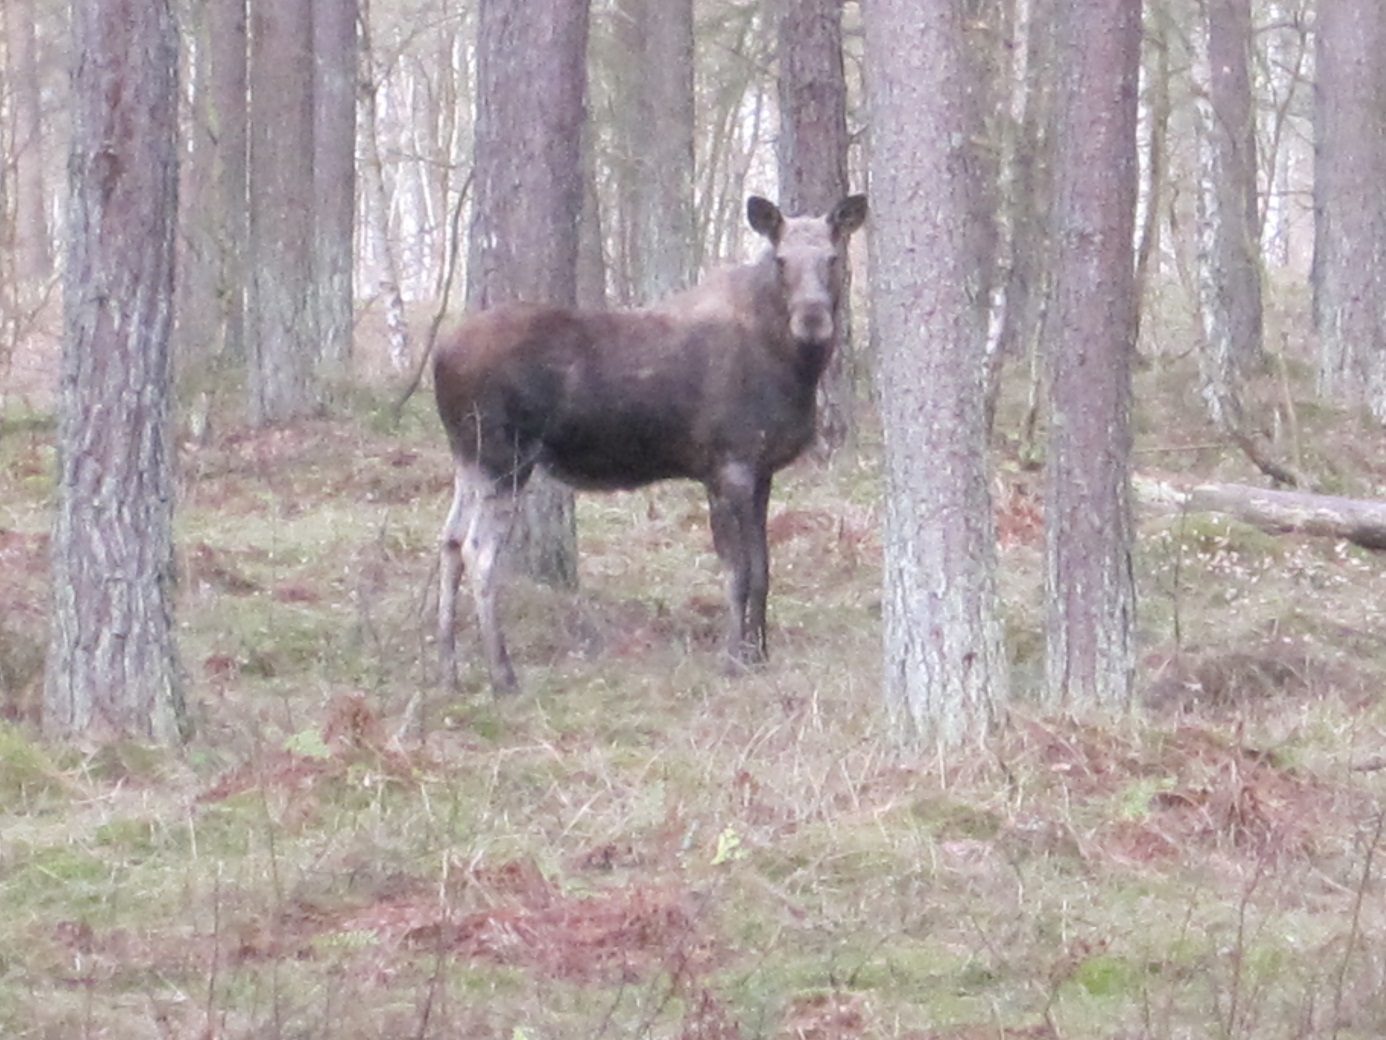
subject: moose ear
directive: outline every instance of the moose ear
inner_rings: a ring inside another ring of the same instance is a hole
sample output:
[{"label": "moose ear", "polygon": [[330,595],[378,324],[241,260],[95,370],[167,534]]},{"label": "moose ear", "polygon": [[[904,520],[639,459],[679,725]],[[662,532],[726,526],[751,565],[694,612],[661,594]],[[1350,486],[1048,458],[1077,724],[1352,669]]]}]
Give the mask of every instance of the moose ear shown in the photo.
[{"label": "moose ear", "polygon": [[844,238],[861,227],[865,220],[868,212],[867,199],[863,193],[846,197],[836,206],[828,217],[828,222],[835,236]]},{"label": "moose ear", "polygon": [[747,219],[752,229],[775,244],[783,231],[784,219],[778,207],[767,199],[757,196],[750,196],[747,202]]}]

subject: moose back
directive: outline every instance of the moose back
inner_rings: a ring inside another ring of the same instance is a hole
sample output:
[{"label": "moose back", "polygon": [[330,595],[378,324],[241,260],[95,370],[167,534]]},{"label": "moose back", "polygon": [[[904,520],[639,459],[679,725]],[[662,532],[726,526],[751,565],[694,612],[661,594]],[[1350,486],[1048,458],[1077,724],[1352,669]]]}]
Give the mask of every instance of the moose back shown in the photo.
[{"label": "moose back", "polygon": [[748,224],[770,244],[759,261],[715,273],[694,287],[645,310],[602,312],[526,304],[507,304],[469,316],[437,350],[434,367],[436,401],[455,461],[455,496],[441,536],[439,639],[443,683],[456,687],[456,600],[462,573],[468,574],[492,690],[500,694],[519,687],[500,623],[498,559],[516,514],[516,499],[536,465],[578,489],[625,489],[675,477],[699,481],[707,489],[714,546],[728,572],[727,654],[738,665],[764,661],[769,570],[766,518],[773,475],[803,452],[814,436],[816,389],[834,345],[846,239],[867,217],[865,196],[844,198],[827,216],[787,217],[770,201],[754,196],[747,203]]}]

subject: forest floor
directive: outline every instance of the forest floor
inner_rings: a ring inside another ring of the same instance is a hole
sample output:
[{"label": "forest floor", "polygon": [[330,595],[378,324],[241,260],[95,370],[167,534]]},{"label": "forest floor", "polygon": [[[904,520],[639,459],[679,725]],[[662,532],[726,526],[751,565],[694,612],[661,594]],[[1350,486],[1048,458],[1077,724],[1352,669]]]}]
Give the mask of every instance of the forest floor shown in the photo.
[{"label": "forest floor", "polygon": [[[0,1034],[8,1038],[704,1038],[1378,1038],[1386,1034],[1386,701],[1386,557],[1325,538],[1273,536],[1214,515],[1143,516],[1138,533],[1141,708],[1117,719],[1051,717],[1034,704],[1043,653],[1041,476],[1017,464],[1015,409],[1002,411],[995,490],[1015,699],[1007,723],[982,745],[945,760],[917,758],[893,740],[881,697],[879,446],[868,433],[855,462],[799,463],[781,477],[772,504],[771,664],[732,680],[719,667],[722,590],[699,489],[685,484],[579,500],[581,590],[570,593],[516,583],[506,609],[524,693],[499,702],[486,693],[468,620],[463,694],[432,693],[435,540],[451,491],[444,443],[427,400],[414,400],[397,426],[366,396],[343,417],[259,432],[226,424],[180,447],[178,628],[197,736],[180,754],[134,746],[53,747],[34,733],[44,642],[53,426],[43,415],[8,415],[0,432],[0,859]],[[1190,360],[1145,366],[1138,378],[1137,465],[1153,472],[1255,482],[1248,465],[1199,418]],[[1380,429],[1290,397],[1293,365],[1259,387],[1285,449],[1339,493],[1381,496],[1386,460]],[[426,740],[396,739],[414,697],[422,694]]]}]

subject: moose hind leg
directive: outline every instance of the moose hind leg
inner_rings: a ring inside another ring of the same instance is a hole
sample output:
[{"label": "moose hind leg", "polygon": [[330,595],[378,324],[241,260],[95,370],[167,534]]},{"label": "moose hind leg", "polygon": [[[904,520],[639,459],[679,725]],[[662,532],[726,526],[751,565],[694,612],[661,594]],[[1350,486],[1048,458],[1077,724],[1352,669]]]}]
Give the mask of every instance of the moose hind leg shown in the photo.
[{"label": "moose hind leg", "polygon": [[474,496],[471,482],[460,466],[455,479],[454,498],[440,537],[440,575],[438,617],[438,638],[440,661],[440,683],[445,689],[456,690],[458,683],[456,656],[456,600],[463,568],[462,544],[469,524],[470,504]]},{"label": "moose hind leg", "polygon": [[492,487],[479,497],[473,510],[461,551],[469,575],[483,648],[493,693],[506,694],[518,691],[518,681],[507,650],[500,621],[501,554],[510,532],[516,509],[515,494],[507,490],[499,491]]}]

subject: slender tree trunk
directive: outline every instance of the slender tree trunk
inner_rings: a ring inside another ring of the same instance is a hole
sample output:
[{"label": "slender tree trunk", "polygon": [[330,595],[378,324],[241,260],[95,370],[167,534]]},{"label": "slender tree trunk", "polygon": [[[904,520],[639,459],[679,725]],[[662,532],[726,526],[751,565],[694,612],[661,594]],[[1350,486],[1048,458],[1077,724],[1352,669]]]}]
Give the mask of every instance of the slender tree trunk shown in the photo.
[{"label": "slender tree trunk", "polygon": [[366,0],[361,0],[362,64],[372,73],[364,87],[361,109],[364,153],[361,168],[367,202],[366,211],[371,215],[374,238],[380,252],[381,270],[378,286],[384,304],[389,345],[388,352],[392,368],[398,373],[407,372],[411,366],[407,316],[403,296],[399,262],[390,220],[391,202],[385,180],[377,97],[384,86],[383,77],[375,71],[375,54],[369,30],[370,18]]},{"label": "slender tree trunk", "polygon": [[[585,64],[588,17],[587,0],[481,0],[478,13],[477,116],[475,128],[475,195],[470,240],[468,306],[480,309],[516,298],[571,306],[576,300],[579,227],[583,191],[581,138],[585,115]],[[576,529],[572,493],[552,479],[540,475],[526,493],[513,547],[530,574],[551,584],[574,586],[577,580]]]},{"label": "slender tree trunk", "polygon": [[1244,427],[1242,386],[1262,358],[1262,304],[1257,195],[1257,168],[1255,124],[1250,74],[1252,31],[1250,0],[1203,0],[1195,75],[1199,87],[1197,108],[1200,169],[1198,188],[1199,239],[1198,260],[1199,301],[1204,343],[1200,353],[1201,391],[1213,421],[1224,428],[1238,430]]},{"label": "slender tree trunk", "polygon": [[46,187],[42,97],[35,26],[35,0],[6,0],[3,6],[9,74],[12,154],[8,159],[14,170],[15,237],[14,248],[16,274],[22,289],[27,291],[52,275],[52,254],[46,210],[48,202]]},{"label": "slender tree trunk", "polygon": [[254,424],[285,422],[311,414],[319,405],[315,369],[319,351],[314,245],[314,200],[313,0],[250,0],[250,228],[248,315],[250,417]]},{"label": "slender tree trunk", "polygon": [[984,735],[1008,685],[995,581],[995,541],[986,467],[986,295],[980,291],[988,248],[983,166],[977,147],[982,125],[975,66],[966,55],[965,0],[939,0],[922,20],[914,0],[874,0],[867,26],[868,85],[874,121],[871,157],[872,190],[898,207],[875,225],[871,236],[873,312],[882,348],[880,385],[882,417],[886,432],[885,635],[885,694],[897,728],[906,738],[952,745]]},{"label": "slender tree trunk", "polygon": [[1366,403],[1378,419],[1386,420],[1386,223],[1386,65],[1381,59],[1386,43],[1386,7],[1377,0],[1338,0],[1320,5],[1317,19],[1314,302],[1319,338],[1319,392],[1342,401]]},{"label": "slender tree trunk", "polygon": [[1167,143],[1172,111],[1171,93],[1170,42],[1172,31],[1167,3],[1150,3],[1148,7],[1147,28],[1143,58],[1146,84],[1144,158],[1143,169],[1144,185],[1138,197],[1138,227],[1136,251],[1135,288],[1137,303],[1137,343],[1152,269],[1158,270],[1161,220],[1167,175]]},{"label": "slender tree trunk", "polygon": [[313,86],[314,194],[317,208],[314,216],[315,250],[321,373],[332,383],[346,377],[353,346],[353,276],[356,206],[356,90],[358,78],[357,0],[314,0],[312,31],[315,71]]},{"label": "slender tree trunk", "polygon": [[1135,143],[1141,14],[1139,0],[1074,0],[1062,6],[1056,33],[1059,77],[1055,151],[1055,291],[1046,333],[1049,368],[1049,445],[1046,478],[1046,696],[1052,704],[1068,707],[1126,707],[1131,701],[1134,667],[1135,593],[1131,562],[1132,522],[1128,469],[1130,449],[1130,375],[1136,320],[1133,267],[1133,235],[1137,174]]},{"label": "slender tree trunk", "polygon": [[[777,23],[778,84],[780,124],[777,148],[781,207],[791,213],[826,213],[848,193],[847,150],[847,96],[842,49],[842,0],[781,0]],[[837,340],[830,363],[819,386],[818,432],[821,449],[829,458],[855,437],[854,372],[850,333],[850,279],[845,279],[836,322]]]},{"label": "slender tree trunk", "polygon": [[54,527],[52,635],[46,673],[43,726],[49,736],[96,738],[141,736],[174,743],[188,730],[171,623],[173,470],[169,415],[175,223],[177,207],[177,35],[168,0],[75,0],[73,7],[73,104],[64,351],[59,426],[59,499]]},{"label": "slender tree trunk", "polygon": [[[1053,29],[1059,0],[1029,0],[1016,24],[1024,56],[1017,57],[1020,97],[1013,102],[1017,112],[1016,143],[1002,198],[1009,224],[1006,248],[1009,263],[1002,269],[1004,301],[991,360],[987,398],[989,411],[994,412],[1000,385],[1001,367],[1006,359],[1030,358],[1032,369],[1038,372],[1044,324],[1052,291],[1054,244],[1052,235],[1054,95],[1056,39]],[[1039,420],[1041,389],[1038,379],[1032,381],[1031,398],[1023,434],[1028,443]]]},{"label": "slender tree trunk", "polygon": [[248,37],[246,0],[207,0],[210,45],[208,52],[212,138],[215,151],[214,183],[219,312],[219,334],[214,341],[222,354],[238,363],[246,359],[245,319],[246,297],[246,261],[249,244],[248,140],[247,131],[248,69],[247,57]]}]

